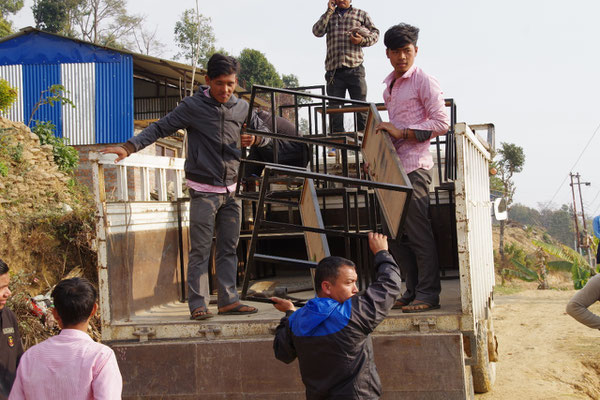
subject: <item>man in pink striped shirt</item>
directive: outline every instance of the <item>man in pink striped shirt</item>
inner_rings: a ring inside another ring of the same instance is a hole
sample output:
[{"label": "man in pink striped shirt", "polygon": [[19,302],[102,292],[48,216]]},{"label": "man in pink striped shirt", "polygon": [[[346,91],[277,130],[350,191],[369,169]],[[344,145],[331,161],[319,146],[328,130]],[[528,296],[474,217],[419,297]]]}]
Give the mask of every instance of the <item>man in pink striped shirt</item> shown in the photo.
[{"label": "man in pink striped shirt", "polygon": [[54,303],[53,314],[62,330],[60,334],[32,347],[22,355],[17,371],[17,376],[9,396],[9,400],[31,399],[36,400],[121,399],[122,379],[114,352],[109,347],[93,341],[87,333],[88,322],[97,310],[96,298],[98,293],[90,282],[81,278],[72,278],[60,282],[52,292]]},{"label": "man in pink striped shirt", "polygon": [[429,187],[432,177],[433,160],[429,150],[431,138],[447,133],[449,126],[449,118],[445,110],[445,103],[437,80],[424,72],[413,63],[418,51],[417,42],[419,29],[407,24],[400,24],[390,28],[385,35],[386,54],[395,70],[385,78],[386,87],[383,96],[389,114],[390,122],[383,122],[377,126],[377,131],[386,131],[391,136],[399,158],[413,186],[413,193],[402,233],[390,245],[390,249],[400,266],[406,281],[406,291],[397,301],[394,308],[402,308],[403,313],[421,312],[439,308],[439,295],[441,290],[438,261],[435,241],[429,218]]}]

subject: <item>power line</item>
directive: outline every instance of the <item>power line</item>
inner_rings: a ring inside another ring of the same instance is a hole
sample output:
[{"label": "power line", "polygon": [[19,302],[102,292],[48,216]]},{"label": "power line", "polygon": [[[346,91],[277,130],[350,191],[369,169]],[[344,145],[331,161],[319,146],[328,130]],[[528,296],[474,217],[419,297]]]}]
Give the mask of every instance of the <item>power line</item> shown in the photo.
[{"label": "power line", "polygon": [[596,208],[592,214],[593,215],[597,215],[597,213],[600,208],[600,203],[597,208],[596,206]]},{"label": "power line", "polygon": [[593,207],[593,205],[598,198],[600,194],[600,190],[599,189],[597,193],[591,202],[589,203],[591,208],[592,205]]},{"label": "power line", "polygon": [[570,174],[576,166],[591,143],[594,138],[596,134],[600,129],[600,122],[597,127],[593,133],[591,137],[582,151],[574,164],[571,168],[568,176],[567,174],[552,197],[551,200],[546,203],[546,207],[548,207],[554,200],[558,193],[559,193]]}]

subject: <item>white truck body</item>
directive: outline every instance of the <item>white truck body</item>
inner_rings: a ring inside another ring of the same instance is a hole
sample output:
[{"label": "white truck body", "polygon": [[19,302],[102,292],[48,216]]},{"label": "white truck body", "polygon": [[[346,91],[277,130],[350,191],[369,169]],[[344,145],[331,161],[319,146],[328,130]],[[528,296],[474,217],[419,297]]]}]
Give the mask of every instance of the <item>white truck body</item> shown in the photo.
[{"label": "white truck body", "polygon": [[[303,398],[303,387],[299,377],[296,362],[289,366],[275,361],[270,346],[274,329],[282,316],[271,305],[258,304],[259,312],[253,316],[229,317],[218,316],[201,323],[190,321],[186,303],[181,302],[181,259],[177,244],[178,223],[187,233],[188,221],[187,203],[180,204],[179,213],[176,202],[167,201],[167,171],[174,171],[176,197],[181,197],[184,159],[132,155],[114,166],[114,157],[96,154],[93,173],[97,211],[97,240],[102,338],[115,349],[125,380],[124,398],[193,398],[203,393],[210,398],[258,399],[273,398]],[[472,397],[471,365],[484,372],[484,379],[493,382],[494,343],[491,328],[491,312],[493,304],[494,273],[489,175],[490,153],[465,123],[455,125],[457,177],[454,183],[454,203],[459,266],[459,279],[443,282],[442,309],[420,314],[403,314],[395,309],[374,333],[376,360],[383,384],[384,398],[431,399],[464,399]],[[241,368],[257,381],[250,385],[243,379],[233,381],[231,390],[212,385],[201,375],[206,374],[217,379]],[[149,194],[140,201],[131,201],[127,188],[132,178],[140,181],[145,193],[149,193],[152,180],[158,181],[158,201],[150,201]],[[150,388],[145,383],[161,372],[165,367],[172,373],[186,378]],[[118,184],[115,201],[108,201],[103,178],[109,169],[115,173]],[[168,365],[155,366],[141,365],[151,353],[162,357]],[[282,375],[286,386],[267,377],[269,371]],[[197,371],[191,374],[185,365],[175,366],[179,363],[194,363]],[[407,375],[401,366],[414,363],[414,370]],[[429,363],[440,364],[440,369],[431,374]]]}]

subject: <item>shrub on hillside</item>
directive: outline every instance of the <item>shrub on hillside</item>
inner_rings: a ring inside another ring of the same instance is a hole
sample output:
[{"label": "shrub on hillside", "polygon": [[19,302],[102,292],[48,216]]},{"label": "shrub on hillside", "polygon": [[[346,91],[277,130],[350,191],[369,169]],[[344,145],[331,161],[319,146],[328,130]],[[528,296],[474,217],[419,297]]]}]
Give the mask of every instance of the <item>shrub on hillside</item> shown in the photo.
[{"label": "shrub on hillside", "polygon": [[5,79],[0,79],[0,113],[4,113],[16,100],[18,95],[17,90],[10,86],[10,85]]},{"label": "shrub on hillside", "polygon": [[39,137],[41,145],[49,144],[53,146],[54,161],[58,166],[60,170],[67,173],[71,173],[78,167],[79,157],[77,150],[73,147],[68,145],[68,139],[64,138],[59,138],[54,135],[55,125],[48,121],[44,122],[36,121],[36,125],[31,130]]}]

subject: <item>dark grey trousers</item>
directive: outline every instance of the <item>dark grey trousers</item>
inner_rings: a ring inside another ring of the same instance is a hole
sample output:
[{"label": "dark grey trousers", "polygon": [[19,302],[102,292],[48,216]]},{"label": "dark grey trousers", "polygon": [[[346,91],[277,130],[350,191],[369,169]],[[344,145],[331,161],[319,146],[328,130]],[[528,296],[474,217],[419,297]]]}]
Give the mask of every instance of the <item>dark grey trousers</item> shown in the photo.
[{"label": "dark grey trousers", "polygon": [[190,190],[191,201],[190,206],[190,233],[191,247],[189,258],[187,275],[188,285],[188,304],[191,312],[199,307],[207,307],[210,299],[208,272],[213,235],[216,236],[216,271],[218,283],[218,306],[223,307],[239,300],[236,287],[237,265],[237,248],[240,230],[241,202],[234,197],[234,193],[207,193]]},{"label": "dark grey trousers", "polygon": [[[409,179],[413,187],[413,194],[408,209],[402,232],[395,240],[388,240],[390,251],[398,263],[406,282],[406,290],[401,297],[401,301],[408,302],[418,300],[434,305],[438,305],[441,288],[437,250],[429,216],[429,187],[432,177],[432,170],[418,169],[408,174]],[[390,236],[386,226],[384,232]]]},{"label": "dark grey trousers", "polygon": [[[365,70],[362,64],[354,68],[342,68],[327,72],[325,76],[327,94],[330,96],[345,98],[347,90],[351,99],[365,101],[367,94],[367,86],[365,76]],[[332,132],[345,132],[344,125],[344,114],[331,114],[330,121],[332,128]],[[356,130],[363,131],[366,123],[367,113],[357,113],[357,123]],[[341,107],[340,102],[331,102],[329,107]]]}]

